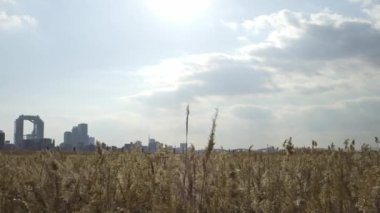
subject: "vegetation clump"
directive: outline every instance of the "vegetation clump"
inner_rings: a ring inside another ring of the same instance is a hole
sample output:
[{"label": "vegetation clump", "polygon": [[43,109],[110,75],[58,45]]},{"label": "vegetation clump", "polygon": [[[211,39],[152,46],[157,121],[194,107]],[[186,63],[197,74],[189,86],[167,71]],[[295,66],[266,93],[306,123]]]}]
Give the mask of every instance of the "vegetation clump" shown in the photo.
[{"label": "vegetation clump", "polygon": [[[177,154],[166,150],[153,154],[145,154],[139,150],[128,152],[108,152],[99,142],[95,153],[64,153],[60,151],[51,151],[35,153],[0,153],[0,213],[17,212],[187,212],[339,212],[380,212],[380,152],[373,150],[367,145],[363,145],[360,152],[355,150],[355,141],[347,139],[344,143],[344,149],[336,149],[332,142],[328,150],[317,149],[317,142],[312,140],[312,149],[297,149],[290,138],[284,141],[283,150],[271,153],[254,152],[250,149],[246,152],[214,152],[217,112],[216,112],[212,124],[208,145],[203,153],[196,152],[193,146],[183,154]],[[187,110],[186,133],[187,139],[189,110]],[[374,142],[379,143],[378,137]]]},{"label": "vegetation clump", "polygon": [[[192,146],[189,150],[187,165],[183,159],[184,155],[165,152],[146,154],[140,152],[122,153],[104,153],[101,148],[92,154],[75,154],[57,152],[25,153],[1,153],[0,158],[0,212],[174,212],[380,212],[380,153],[366,148],[362,151],[354,151],[347,142],[347,151],[314,150],[312,154],[290,147],[291,139],[287,140],[285,148],[290,157],[281,152],[271,153],[244,152],[234,153],[212,151],[213,136],[211,136],[206,154],[197,154]],[[186,184],[183,186],[184,167],[186,171]]]}]

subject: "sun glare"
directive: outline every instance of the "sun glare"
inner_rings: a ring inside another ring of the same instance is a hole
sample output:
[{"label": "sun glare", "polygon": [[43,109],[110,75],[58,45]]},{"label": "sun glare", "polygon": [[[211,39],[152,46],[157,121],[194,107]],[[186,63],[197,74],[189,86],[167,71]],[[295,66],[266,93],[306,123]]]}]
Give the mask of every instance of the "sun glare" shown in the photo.
[{"label": "sun glare", "polygon": [[212,0],[147,0],[147,4],[153,13],[163,18],[168,20],[177,22],[190,21],[202,14],[210,5]]}]

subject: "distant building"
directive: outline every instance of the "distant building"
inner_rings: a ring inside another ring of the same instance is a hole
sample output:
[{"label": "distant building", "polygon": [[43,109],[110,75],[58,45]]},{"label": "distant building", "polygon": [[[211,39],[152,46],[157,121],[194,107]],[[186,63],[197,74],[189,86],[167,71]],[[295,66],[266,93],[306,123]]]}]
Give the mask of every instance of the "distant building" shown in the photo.
[{"label": "distant building", "polygon": [[158,141],[157,141],[153,138],[149,138],[148,148],[148,152],[151,153],[155,153],[161,149],[163,149],[163,144]]},{"label": "distant building", "polygon": [[[30,141],[33,142],[34,140],[39,141],[44,138],[44,122],[40,118],[39,116],[21,115],[15,120],[15,130],[14,141],[15,145],[22,149],[23,148],[25,148],[21,145],[24,144],[23,142],[25,139]],[[29,121],[34,124],[33,125],[33,130],[32,132],[28,134],[24,134],[24,121]]]},{"label": "distant building", "polygon": [[273,153],[279,151],[273,146],[268,146],[268,147],[260,149],[255,150],[256,152],[260,152]]},{"label": "distant building", "polygon": [[180,153],[185,153],[187,149],[187,144],[185,143],[180,143],[180,151],[179,149]]},{"label": "distant building", "polygon": [[89,143],[88,129],[88,125],[83,123],[82,123],[78,125],[78,130],[79,134],[78,139],[79,142],[85,144],[83,145],[88,145]]},{"label": "distant building", "polygon": [[124,151],[140,150],[142,150],[142,143],[141,141],[137,141],[135,142],[131,142],[128,144],[124,144]]},{"label": "distant building", "polygon": [[128,143],[130,144],[124,144],[123,148],[125,152],[126,151],[131,151],[133,148],[133,144],[134,146],[133,142]]},{"label": "distant building", "polygon": [[42,138],[44,139],[27,139],[23,140],[21,146],[24,148],[21,148],[25,150],[34,151],[45,150],[54,149],[54,143],[52,139]]},{"label": "distant building", "polygon": [[142,152],[145,153],[149,153],[149,147],[147,146],[142,146],[141,149]]},{"label": "distant building", "polygon": [[66,131],[64,134],[64,141],[60,146],[62,150],[69,151],[75,150],[78,151],[90,151],[94,149],[95,149],[95,138],[89,136],[88,133],[88,124],[82,123],[75,126],[73,127],[71,131]]},{"label": "distant building", "polygon": [[142,142],[138,140],[138,141],[135,142],[136,149],[137,148],[141,148],[142,146]]},{"label": "distant building", "polygon": [[[42,119],[38,116],[24,115],[20,115],[15,121],[15,130],[14,139],[15,145],[17,149],[26,150],[32,150],[34,151],[46,149],[53,149],[55,145],[52,139],[44,138],[44,123]],[[27,134],[24,133],[24,121],[28,121],[33,123],[33,130],[31,133]]]},{"label": "distant building", "polygon": [[72,134],[73,136],[72,132],[68,131],[67,130],[64,134],[64,143],[71,144],[72,144],[73,140]]},{"label": "distant building", "polygon": [[4,146],[3,145],[3,150],[16,150],[16,148],[15,144],[11,144],[9,140],[6,140]]},{"label": "distant building", "polygon": [[156,144],[156,151],[158,151],[164,148],[164,144],[157,141]]},{"label": "distant building", "polygon": [[157,143],[155,139],[153,138],[149,138],[148,148],[148,152],[151,153],[155,153],[157,149],[156,144]]},{"label": "distant building", "polygon": [[147,146],[143,146],[142,142],[140,141],[131,142],[126,144],[124,144],[123,149],[125,151],[130,151],[134,150],[141,151],[145,153],[154,153],[162,149],[163,149],[164,146],[165,145],[157,141],[153,138],[149,138]]},{"label": "distant building", "polygon": [[95,141],[96,143],[95,137],[89,137],[89,144],[91,145],[95,145]]},{"label": "distant building", "polygon": [[1,129],[0,131],[0,150],[4,148],[5,144],[5,134]]}]

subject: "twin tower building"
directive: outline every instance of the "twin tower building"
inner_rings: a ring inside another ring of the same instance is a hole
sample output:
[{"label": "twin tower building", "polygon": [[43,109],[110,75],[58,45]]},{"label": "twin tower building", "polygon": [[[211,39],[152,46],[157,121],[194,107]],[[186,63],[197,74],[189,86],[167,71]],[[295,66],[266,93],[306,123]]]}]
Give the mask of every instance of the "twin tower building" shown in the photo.
[{"label": "twin tower building", "polygon": [[[16,149],[31,150],[35,151],[37,150],[52,149],[55,147],[55,143],[52,139],[44,138],[44,123],[39,116],[21,115],[15,121],[15,125],[14,144]],[[28,121],[33,124],[33,128],[32,132],[28,134],[24,133],[24,121]]]}]

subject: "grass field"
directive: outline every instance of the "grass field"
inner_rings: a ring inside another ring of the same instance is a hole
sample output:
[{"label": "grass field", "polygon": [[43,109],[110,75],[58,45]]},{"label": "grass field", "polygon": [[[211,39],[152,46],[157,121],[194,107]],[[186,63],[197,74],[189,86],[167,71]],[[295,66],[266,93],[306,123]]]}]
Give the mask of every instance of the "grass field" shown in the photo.
[{"label": "grass field", "polygon": [[370,150],[359,152],[352,150],[329,151],[303,150],[296,150],[290,155],[284,151],[266,154],[253,152],[235,153],[213,153],[196,154],[193,150],[189,150],[186,161],[186,155],[174,154],[164,151],[150,155],[137,152],[125,153],[107,153],[99,149],[97,153],[85,154],[68,154],[55,151],[35,153],[0,153],[0,213],[11,212],[380,212],[380,153]]}]

